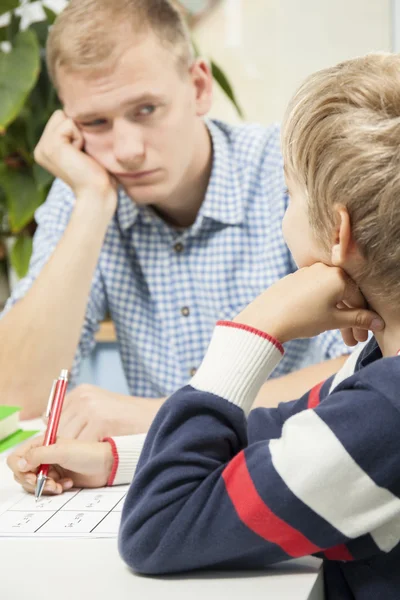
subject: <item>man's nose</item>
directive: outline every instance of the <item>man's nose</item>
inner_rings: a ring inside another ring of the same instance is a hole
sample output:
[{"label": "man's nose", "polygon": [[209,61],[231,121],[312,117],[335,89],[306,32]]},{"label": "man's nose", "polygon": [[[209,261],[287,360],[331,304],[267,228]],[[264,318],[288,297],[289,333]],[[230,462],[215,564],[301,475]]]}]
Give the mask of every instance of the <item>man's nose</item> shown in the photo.
[{"label": "man's nose", "polygon": [[145,146],[142,132],[140,126],[136,124],[130,124],[125,121],[121,122],[114,122],[113,139],[114,156],[118,163],[125,168],[130,169],[136,168],[138,166],[143,162],[145,154]]}]

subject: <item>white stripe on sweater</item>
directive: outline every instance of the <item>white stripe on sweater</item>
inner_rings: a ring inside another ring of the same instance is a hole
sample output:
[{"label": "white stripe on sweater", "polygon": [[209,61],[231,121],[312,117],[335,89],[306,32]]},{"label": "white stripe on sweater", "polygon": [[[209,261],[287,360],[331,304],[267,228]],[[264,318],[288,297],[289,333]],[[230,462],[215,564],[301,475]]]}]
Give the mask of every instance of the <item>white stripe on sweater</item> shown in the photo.
[{"label": "white stripe on sweater", "polygon": [[365,343],[363,343],[352,352],[340,370],[338,371],[333,380],[331,386],[329,390],[329,394],[343,381],[347,378],[354,374],[357,361],[361,353],[365,347]]},{"label": "white stripe on sweater", "polygon": [[113,485],[130,484],[134,476],[137,464],[146,438],[146,434],[135,434],[137,435],[123,436],[117,436],[113,438],[118,454],[118,466],[114,480]]},{"label": "white stripe on sweater", "polygon": [[248,414],[262,385],[280,361],[282,357],[280,350],[266,338],[234,325],[232,326],[219,325],[215,329],[208,350],[198,371],[189,384],[196,389],[217,395],[240,407]]},{"label": "white stripe on sweater", "polygon": [[[361,469],[334,434],[314,410],[306,410],[292,417],[284,423],[281,439],[271,440],[269,444],[273,465],[277,472],[291,491],[303,502],[347,537],[354,538],[370,532],[380,550],[388,551],[396,545],[400,538],[400,500],[389,491],[375,484],[366,472]],[[388,523],[396,523],[395,529],[388,529]]]}]

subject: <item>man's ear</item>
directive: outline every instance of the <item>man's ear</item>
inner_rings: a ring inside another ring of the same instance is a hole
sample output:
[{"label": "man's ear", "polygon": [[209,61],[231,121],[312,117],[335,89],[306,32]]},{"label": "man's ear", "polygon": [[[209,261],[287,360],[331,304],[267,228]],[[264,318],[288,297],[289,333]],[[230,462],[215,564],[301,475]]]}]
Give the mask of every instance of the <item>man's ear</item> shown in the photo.
[{"label": "man's ear", "polygon": [[349,256],[354,248],[351,227],[350,217],[346,207],[342,205],[335,205],[334,210],[335,223],[334,242],[331,249],[331,261],[334,266],[343,267],[348,260]]},{"label": "man's ear", "polygon": [[190,73],[195,89],[196,114],[199,116],[203,116],[208,113],[211,108],[213,96],[213,80],[210,68],[206,60],[199,58],[197,58],[190,67]]}]

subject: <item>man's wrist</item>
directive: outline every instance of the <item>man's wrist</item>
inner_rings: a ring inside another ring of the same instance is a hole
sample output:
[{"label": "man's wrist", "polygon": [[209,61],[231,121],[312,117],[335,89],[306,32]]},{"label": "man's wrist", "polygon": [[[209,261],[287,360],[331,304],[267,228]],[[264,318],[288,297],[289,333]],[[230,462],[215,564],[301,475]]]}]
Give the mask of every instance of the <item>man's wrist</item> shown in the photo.
[{"label": "man's wrist", "polygon": [[115,196],[117,192],[111,189],[109,198],[105,199],[101,192],[98,192],[94,189],[90,189],[79,192],[76,196],[75,206],[73,212],[78,215],[81,219],[89,220],[89,222],[95,221],[99,225],[103,224],[108,226],[109,223],[116,209],[116,200]]}]

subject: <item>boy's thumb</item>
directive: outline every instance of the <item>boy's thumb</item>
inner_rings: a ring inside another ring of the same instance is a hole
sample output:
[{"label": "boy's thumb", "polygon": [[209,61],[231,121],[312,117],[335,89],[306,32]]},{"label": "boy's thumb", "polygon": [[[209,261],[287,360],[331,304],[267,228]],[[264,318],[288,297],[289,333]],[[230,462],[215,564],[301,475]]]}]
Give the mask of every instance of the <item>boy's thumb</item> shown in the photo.
[{"label": "boy's thumb", "polygon": [[36,468],[42,464],[58,464],[59,447],[56,444],[48,446],[41,446],[34,448],[32,448],[26,453],[24,458],[19,460],[21,461],[25,460],[27,464],[25,468],[20,470],[31,470]]},{"label": "boy's thumb", "polygon": [[385,325],[384,321],[375,313],[372,312],[365,309],[360,309],[356,310],[346,310],[342,312],[342,316],[344,316],[346,320],[348,319],[347,327],[350,327],[374,331],[381,331],[384,329]]}]

